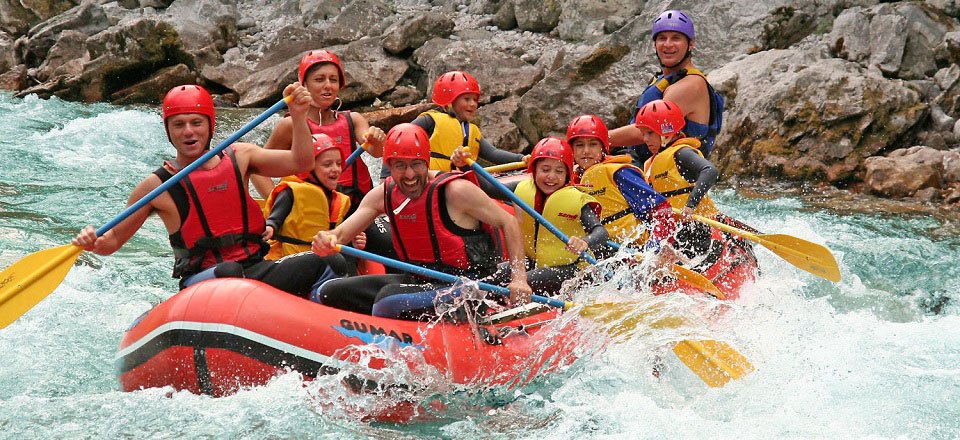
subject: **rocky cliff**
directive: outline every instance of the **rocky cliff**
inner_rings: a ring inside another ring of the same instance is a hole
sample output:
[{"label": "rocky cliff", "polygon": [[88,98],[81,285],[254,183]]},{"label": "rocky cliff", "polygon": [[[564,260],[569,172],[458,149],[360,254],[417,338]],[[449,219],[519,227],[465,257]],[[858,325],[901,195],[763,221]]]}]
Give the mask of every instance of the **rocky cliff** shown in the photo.
[{"label": "rocky cliff", "polygon": [[480,122],[486,136],[503,149],[523,150],[544,135],[562,134],[567,122],[578,113],[597,113],[613,127],[626,123],[637,96],[658,70],[649,32],[651,20],[663,9],[684,9],[695,18],[698,35],[694,60],[726,98],[725,123],[713,157],[725,176],[768,176],[862,190],[885,196],[960,204],[960,1],[776,0],[661,1],[587,0],[180,0],[60,1],[0,0],[0,87],[21,95],[34,94],[91,102],[157,103],[167,89],[181,83],[200,83],[219,95],[221,105],[264,106],[278,100],[283,85],[295,80],[297,60],[308,49],[327,48],[342,56],[348,84],[341,94],[345,107],[366,111],[383,126],[409,119],[424,107],[433,81],[441,72],[459,68],[475,74],[483,89]]}]

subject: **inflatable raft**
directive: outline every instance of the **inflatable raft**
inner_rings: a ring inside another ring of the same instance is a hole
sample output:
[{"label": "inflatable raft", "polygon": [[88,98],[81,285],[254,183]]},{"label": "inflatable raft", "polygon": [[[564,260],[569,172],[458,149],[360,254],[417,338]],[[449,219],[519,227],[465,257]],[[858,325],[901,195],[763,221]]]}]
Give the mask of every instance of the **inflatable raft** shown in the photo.
[{"label": "inflatable raft", "polygon": [[278,374],[294,369],[308,378],[351,371],[347,384],[357,389],[384,389],[401,384],[377,383],[374,371],[384,367],[385,358],[373,359],[357,355],[356,347],[375,346],[388,358],[392,350],[417,350],[420,356],[401,356],[426,365],[410,365],[412,371],[429,366],[455,384],[511,387],[525,384],[539,373],[550,371],[574,361],[572,332],[561,331],[554,323],[559,311],[541,307],[492,321],[487,325],[415,322],[381,318],[344,311],[308,301],[253,280],[224,278],[209,280],[187,288],[142,315],[123,336],[116,359],[121,386],[124,391],[170,386],[175,389],[216,396],[230,395],[242,388],[262,385]]}]

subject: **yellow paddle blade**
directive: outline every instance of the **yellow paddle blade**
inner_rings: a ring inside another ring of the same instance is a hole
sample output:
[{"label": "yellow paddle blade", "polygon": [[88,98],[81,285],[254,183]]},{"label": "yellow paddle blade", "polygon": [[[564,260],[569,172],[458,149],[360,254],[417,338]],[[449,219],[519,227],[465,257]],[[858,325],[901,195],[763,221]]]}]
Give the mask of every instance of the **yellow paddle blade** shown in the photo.
[{"label": "yellow paddle blade", "polygon": [[0,273],[0,328],[5,328],[56,289],[65,277],[82,251],[81,247],[70,244],[36,252],[25,257]]},{"label": "yellow paddle blade", "polygon": [[[825,246],[792,236],[781,234],[763,234],[759,235],[698,215],[693,215],[694,220],[748,240],[759,243],[796,267],[805,271],[833,282],[839,282],[841,277],[838,265],[834,256]],[[674,208],[674,212],[679,213],[678,209]]]},{"label": "yellow paddle blade", "polygon": [[492,173],[497,173],[511,171],[526,168],[528,163],[521,161],[516,162],[508,163],[487,167],[484,168],[487,172]]},{"label": "yellow paddle blade", "polygon": [[707,278],[701,274],[679,265],[674,265],[672,271],[677,278],[693,286],[710,294],[716,298],[721,300],[725,299],[725,294],[714,284]]},{"label": "yellow paddle blade", "polygon": [[704,381],[709,387],[722,387],[731,380],[738,379],[755,370],[748,359],[728,344],[720,341],[710,340],[684,340],[676,344],[673,350],[680,360]]},{"label": "yellow paddle blade", "polygon": [[793,236],[780,234],[758,235],[759,243],[796,267],[815,275],[833,282],[839,282],[841,277],[838,265],[834,256],[826,247]]},{"label": "yellow paddle blade", "polygon": [[[677,343],[673,349],[679,359],[710,387],[721,387],[731,380],[738,379],[755,370],[748,359],[728,344],[713,340],[684,340]],[[614,337],[632,333],[639,324],[649,328],[670,329],[678,328],[686,324],[685,319],[675,316],[653,316],[658,310],[639,303],[622,302],[618,303],[598,303],[584,306],[579,314],[603,325],[607,333]]]}]

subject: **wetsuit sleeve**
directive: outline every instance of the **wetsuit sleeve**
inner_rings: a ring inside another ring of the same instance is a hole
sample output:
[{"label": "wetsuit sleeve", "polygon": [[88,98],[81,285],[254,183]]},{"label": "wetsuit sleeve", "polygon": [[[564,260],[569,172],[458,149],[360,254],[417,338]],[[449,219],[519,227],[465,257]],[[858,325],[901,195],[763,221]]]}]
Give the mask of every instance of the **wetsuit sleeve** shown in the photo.
[{"label": "wetsuit sleeve", "polygon": [[647,243],[649,247],[659,250],[662,239],[669,239],[677,228],[677,224],[671,206],[664,196],[658,193],[645,181],[641,172],[633,168],[622,168],[614,173],[613,177],[615,183],[620,190],[637,219],[651,227],[651,236]]},{"label": "wetsuit sleeve", "polygon": [[523,155],[518,153],[513,153],[505,150],[499,149],[485,139],[481,139],[479,142],[479,148],[478,157],[494,164],[501,164],[515,162],[523,161]]},{"label": "wetsuit sleeve", "polygon": [[614,181],[620,191],[633,212],[634,216],[642,222],[649,222],[651,219],[651,211],[661,203],[667,200],[653,189],[645,180],[641,172],[634,168],[625,167],[616,171],[613,176]]},{"label": "wetsuit sleeve", "polygon": [[591,204],[586,204],[581,209],[581,222],[584,228],[584,231],[589,232],[583,238],[588,244],[591,249],[595,249],[605,244],[609,238],[609,234],[606,229],[601,223],[600,219]]},{"label": "wetsuit sleeve", "polygon": [[266,225],[274,228],[275,234],[279,231],[280,227],[292,210],[293,200],[292,189],[287,187],[274,197],[273,203],[268,217],[266,220]]},{"label": "wetsuit sleeve", "polygon": [[687,201],[686,206],[695,209],[700,202],[710,189],[714,186],[718,179],[719,173],[712,163],[702,157],[695,151],[689,148],[680,148],[675,155],[675,161],[681,176],[689,182],[695,182],[695,185]]},{"label": "wetsuit sleeve", "polygon": [[[419,126],[424,129],[428,137],[432,136],[435,126],[434,119],[427,115],[421,115],[411,122],[413,124]],[[390,170],[385,161],[382,161],[380,176],[381,181],[390,175]]]}]

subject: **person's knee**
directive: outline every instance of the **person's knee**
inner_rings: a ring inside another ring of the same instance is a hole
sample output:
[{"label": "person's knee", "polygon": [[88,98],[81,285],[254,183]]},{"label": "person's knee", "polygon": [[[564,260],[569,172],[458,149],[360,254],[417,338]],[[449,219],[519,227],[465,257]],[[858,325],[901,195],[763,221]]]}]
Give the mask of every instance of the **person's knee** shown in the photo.
[{"label": "person's knee", "polygon": [[244,278],[244,273],[243,267],[240,263],[233,261],[229,261],[218,264],[214,269],[213,274],[215,278]]}]

